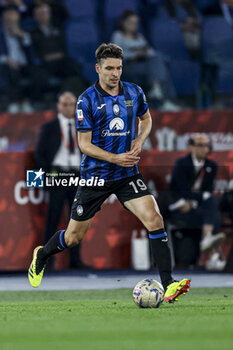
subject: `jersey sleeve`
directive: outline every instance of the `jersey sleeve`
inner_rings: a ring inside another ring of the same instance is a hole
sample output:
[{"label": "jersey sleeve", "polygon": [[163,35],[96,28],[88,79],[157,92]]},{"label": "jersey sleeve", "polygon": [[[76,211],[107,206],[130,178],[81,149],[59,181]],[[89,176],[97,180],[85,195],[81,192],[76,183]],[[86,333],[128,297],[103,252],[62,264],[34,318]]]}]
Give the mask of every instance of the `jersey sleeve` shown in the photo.
[{"label": "jersey sleeve", "polygon": [[91,104],[88,99],[89,98],[84,97],[80,96],[82,97],[79,97],[76,108],[76,123],[77,131],[83,132],[87,132],[92,131],[93,125],[93,117],[91,111]]},{"label": "jersey sleeve", "polygon": [[139,117],[143,116],[147,111],[148,109],[148,105],[145,94],[144,93],[142,89],[138,86],[137,85],[138,90],[138,94],[137,107],[137,114],[135,114]]}]

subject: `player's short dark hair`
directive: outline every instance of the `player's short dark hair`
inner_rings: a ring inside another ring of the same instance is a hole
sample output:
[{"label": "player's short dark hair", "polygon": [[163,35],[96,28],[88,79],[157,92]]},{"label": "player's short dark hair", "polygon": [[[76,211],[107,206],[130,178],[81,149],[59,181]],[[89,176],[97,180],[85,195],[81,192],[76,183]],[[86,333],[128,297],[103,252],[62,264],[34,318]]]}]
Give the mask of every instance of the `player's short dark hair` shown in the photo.
[{"label": "player's short dark hair", "polygon": [[96,61],[98,63],[102,62],[101,61],[101,59],[112,58],[116,58],[123,59],[123,49],[117,45],[116,45],[112,43],[106,44],[107,43],[102,43],[97,49],[95,53]]}]

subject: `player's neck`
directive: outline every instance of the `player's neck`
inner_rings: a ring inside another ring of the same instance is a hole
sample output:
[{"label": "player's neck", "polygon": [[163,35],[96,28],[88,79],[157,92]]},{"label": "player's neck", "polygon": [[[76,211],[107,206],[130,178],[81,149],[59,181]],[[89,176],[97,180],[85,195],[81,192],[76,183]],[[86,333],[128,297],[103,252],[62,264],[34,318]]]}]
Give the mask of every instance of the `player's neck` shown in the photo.
[{"label": "player's neck", "polygon": [[110,87],[100,80],[99,79],[99,84],[101,88],[109,94],[109,95],[116,96],[119,94],[119,83],[116,87],[112,88]]}]

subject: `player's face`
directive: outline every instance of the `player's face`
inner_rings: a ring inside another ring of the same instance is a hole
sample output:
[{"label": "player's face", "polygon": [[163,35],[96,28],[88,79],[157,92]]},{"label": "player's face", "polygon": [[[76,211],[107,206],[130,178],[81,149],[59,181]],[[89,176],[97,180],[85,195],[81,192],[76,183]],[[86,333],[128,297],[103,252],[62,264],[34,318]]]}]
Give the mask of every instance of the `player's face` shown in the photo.
[{"label": "player's face", "polygon": [[60,96],[57,106],[58,112],[62,114],[67,118],[74,118],[75,113],[76,99],[70,94],[65,94]]},{"label": "player's face", "polygon": [[204,160],[208,154],[209,152],[209,148],[208,139],[205,137],[199,136],[201,137],[196,137],[194,141],[194,145],[192,147],[192,152],[197,159],[200,160]]},{"label": "player's face", "polygon": [[99,78],[100,84],[104,87],[102,88],[112,89],[116,87],[118,87],[121,75],[122,75],[122,60],[117,58],[105,58],[107,59],[102,59],[101,64],[96,64],[96,70],[99,76]]}]

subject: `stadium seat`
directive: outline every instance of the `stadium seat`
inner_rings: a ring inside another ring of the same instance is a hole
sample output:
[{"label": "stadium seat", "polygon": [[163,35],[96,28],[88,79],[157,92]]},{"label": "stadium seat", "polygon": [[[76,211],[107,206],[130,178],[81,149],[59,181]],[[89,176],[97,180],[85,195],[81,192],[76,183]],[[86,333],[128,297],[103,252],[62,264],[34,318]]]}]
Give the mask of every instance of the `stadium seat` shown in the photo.
[{"label": "stadium seat", "polygon": [[71,18],[74,19],[74,18],[87,17],[92,18],[90,17],[95,17],[97,4],[95,0],[63,0],[63,2],[67,9]]},{"label": "stadium seat", "polygon": [[203,10],[204,10],[209,7],[217,6],[219,2],[219,0],[195,0],[195,4],[198,9]]},{"label": "stadium seat", "polygon": [[[171,19],[171,18],[168,11],[167,10],[164,5],[158,5],[156,9],[156,17],[159,19]],[[178,5],[176,5],[175,8],[176,17],[180,20],[178,21],[182,21],[187,18],[187,13],[183,7]]]},{"label": "stadium seat", "polygon": [[23,1],[26,5],[30,4],[29,5],[33,3],[35,1],[33,0],[25,0]]},{"label": "stadium seat", "polygon": [[169,15],[167,11],[164,6],[159,6],[161,5],[157,6],[156,11],[156,17],[161,20],[162,19],[169,19]]},{"label": "stadium seat", "polygon": [[22,23],[22,28],[26,31],[30,31],[35,25],[35,20],[32,18],[27,18],[23,20]]},{"label": "stadium seat", "polygon": [[219,16],[215,16],[206,18],[203,24],[202,34],[203,52],[203,57],[205,62],[210,63],[220,64],[232,61],[233,57],[233,32],[232,28],[226,21],[223,17]]},{"label": "stadium seat", "polygon": [[97,79],[97,74],[95,70],[95,62],[90,62],[92,63],[84,63],[83,66],[83,72],[82,72],[84,77],[90,84],[94,83]]},{"label": "stadium seat", "polygon": [[155,49],[157,49],[163,53],[167,55],[172,59],[180,60],[184,60],[188,59],[188,52],[185,46],[183,36],[178,23],[172,19],[155,19],[151,21],[150,32],[150,40]]},{"label": "stadium seat", "polygon": [[174,82],[176,91],[179,96],[182,96],[196,94],[199,85],[200,79],[200,67],[199,63],[186,60],[184,61],[174,61],[172,60],[169,66],[170,70],[171,76]]},{"label": "stadium seat", "polygon": [[232,94],[233,92],[233,65],[229,65],[228,67],[227,65],[223,67],[220,67],[218,75],[218,87],[217,89],[219,93],[226,94]]},{"label": "stadium seat", "polygon": [[100,44],[99,39],[97,27],[95,21],[91,19],[87,19],[89,20],[70,21],[67,25],[66,35],[67,39],[67,46],[69,54],[75,58],[79,63],[91,62],[95,60],[94,56],[96,48]]},{"label": "stadium seat", "polygon": [[129,9],[137,12],[138,8],[139,2],[138,0],[117,0],[119,1],[113,0],[105,0],[105,15],[107,19],[118,18],[119,18],[124,10]]},{"label": "stadium seat", "polygon": [[113,0],[105,0],[104,16],[105,20],[105,27],[106,31],[105,35],[104,40],[108,40],[110,39],[113,32],[116,28],[117,23],[120,17],[124,10],[129,9],[135,11],[136,13],[138,9],[139,1],[137,0],[117,0],[119,1]]}]

